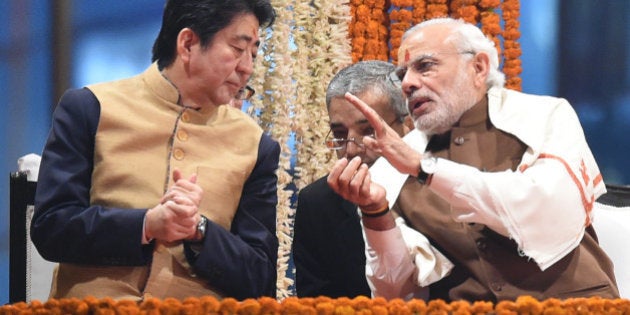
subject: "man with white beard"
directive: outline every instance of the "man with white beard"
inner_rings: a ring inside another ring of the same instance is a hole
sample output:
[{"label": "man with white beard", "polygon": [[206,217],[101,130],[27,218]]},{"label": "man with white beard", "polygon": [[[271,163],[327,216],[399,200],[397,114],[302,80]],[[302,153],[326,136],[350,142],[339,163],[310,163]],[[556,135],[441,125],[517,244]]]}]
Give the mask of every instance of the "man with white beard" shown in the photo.
[{"label": "man with white beard", "polygon": [[[426,145],[418,145],[422,140],[402,139],[371,109],[360,99],[348,93],[345,97],[363,113],[375,130],[375,138],[363,138],[364,146],[384,156],[392,170],[388,174],[368,168],[359,158],[340,159],[331,170],[328,181],[333,190],[360,207],[367,246],[366,272],[373,295],[404,298],[422,287],[418,275],[428,271],[414,264],[417,242],[424,236],[455,265],[450,275],[430,286],[430,299],[485,301],[513,300],[522,295],[530,295],[537,299],[599,296],[612,299],[619,296],[611,261],[599,246],[591,221],[591,210],[596,199],[606,191],[599,169],[585,139],[577,116],[567,100],[553,97],[530,95],[504,88],[504,76],[499,70],[498,54],[493,43],[474,25],[450,18],[439,18],[421,23],[406,31],[399,49],[398,66],[392,77],[400,81],[415,127],[427,137]],[[402,179],[393,184],[394,177]]]}]

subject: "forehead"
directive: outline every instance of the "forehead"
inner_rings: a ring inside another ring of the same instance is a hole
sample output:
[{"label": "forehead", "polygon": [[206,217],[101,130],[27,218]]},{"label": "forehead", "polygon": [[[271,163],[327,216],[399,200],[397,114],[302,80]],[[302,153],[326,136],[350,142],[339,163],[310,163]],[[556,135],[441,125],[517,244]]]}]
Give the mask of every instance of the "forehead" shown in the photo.
[{"label": "forehead", "polygon": [[258,43],[260,39],[259,38],[259,23],[256,17],[252,14],[247,13],[235,16],[230,23],[216,34],[220,33],[229,40],[241,40],[248,41],[252,43]]},{"label": "forehead", "polygon": [[451,33],[448,27],[444,25],[431,25],[409,34],[401,44],[398,53],[398,62],[400,66],[405,66],[410,61],[424,54],[430,54],[438,52],[449,51],[454,49],[454,45],[445,41]]},{"label": "forehead", "polygon": [[[359,122],[368,122],[364,115],[343,97],[336,97],[331,100],[329,108],[329,116],[331,124],[336,123],[346,125],[347,128]],[[393,116],[394,114],[389,103],[389,99],[383,94],[370,90],[357,95],[357,96],[377,112],[382,117],[386,119]]]}]

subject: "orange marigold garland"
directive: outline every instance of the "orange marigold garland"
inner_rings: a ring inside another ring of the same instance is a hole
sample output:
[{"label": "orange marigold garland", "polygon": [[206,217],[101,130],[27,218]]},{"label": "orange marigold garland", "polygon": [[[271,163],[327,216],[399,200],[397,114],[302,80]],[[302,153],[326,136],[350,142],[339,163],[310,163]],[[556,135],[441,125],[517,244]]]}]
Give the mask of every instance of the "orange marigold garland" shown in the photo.
[{"label": "orange marigold garland", "polygon": [[384,61],[388,60],[389,47],[388,46],[389,31],[390,27],[389,23],[389,19],[387,15],[386,0],[376,0],[375,6],[375,10],[373,10],[373,17],[379,23],[377,37],[379,41],[378,53],[376,59]]},{"label": "orange marigold garland", "polygon": [[389,56],[392,61],[392,63],[397,64],[398,49],[400,45],[402,36],[406,30],[412,26],[413,18],[412,5],[415,5],[414,1],[410,0],[392,0],[392,8],[389,15],[390,19],[390,43],[391,47]]},{"label": "orange marigold garland", "polygon": [[353,63],[361,60],[371,60],[375,59],[388,61],[388,50],[387,41],[389,34],[389,19],[387,16],[385,5],[385,0],[369,0],[364,2],[355,0],[350,1],[352,19],[349,26],[352,42],[352,59]]},{"label": "orange marigold garland", "polygon": [[479,20],[479,12],[476,5],[477,0],[451,0],[450,8],[451,12],[451,16],[455,18],[460,18],[469,23],[476,24]]},{"label": "orange marigold garland", "polygon": [[498,53],[501,55],[501,43],[499,37],[502,31],[501,26],[501,20],[500,16],[495,10],[501,5],[500,0],[479,0],[477,4],[480,12],[480,16],[479,21],[481,25],[481,29],[483,33],[487,35],[495,44]]},{"label": "orange marigold garland", "polygon": [[328,297],[306,298],[288,297],[281,302],[269,297],[239,301],[232,298],[219,299],[209,296],[188,298],[183,301],[171,298],[164,299],[148,298],[141,302],[126,300],[115,301],[109,298],[97,299],[93,297],[88,297],[82,300],[74,298],[64,299],[51,299],[45,302],[33,301],[29,304],[22,302],[0,306],[0,314],[126,314],[130,315],[141,314],[224,314],[247,315],[273,315],[286,314],[309,315],[395,315],[430,314],[627,314],[630,310],[630,299],[604,299],[599,297],[585,298],[572,298],[561,300],[552,298],[540,301],[530,296],[522,296],[513,301],[504,300],[493,306],[492,302],[482,301],[469,302],[465,301],[455,301],[448,303],[439,299],[426,302],[417,298],[407,301],[400,299],[369,298],[361,296],[352,299],[346,298],[333,299]]},{"label": "orange marigold garland", "polygon": [[413,3],[413,12],[412,16],[414,25],[419,23],[425,19],[426,11],[426,2],[423,0],[414,0]]},{"label": "orange marigold garland", "polygon": [[518,20],[519,16],[520,5],[519,0],[504,0],[504,1],[501,7],[502,8],[504,24],[505,25],[503,34],[504,44],[504,60],[503,71],[506,76],[506,87],[512,89],[521,90],[522,81],[519,76],[522,71],[520,56],[521,56],[521,50],[518,41],[520,37],[520,32],[519,30],[520,24]]},{"label": "orange marigold garland", "polygon": [[427,8],[426,12],[425,19],[429,19],[439,17],[444,17],[448,16],[449,10],[447,3],[447,0],[427,0]]}]

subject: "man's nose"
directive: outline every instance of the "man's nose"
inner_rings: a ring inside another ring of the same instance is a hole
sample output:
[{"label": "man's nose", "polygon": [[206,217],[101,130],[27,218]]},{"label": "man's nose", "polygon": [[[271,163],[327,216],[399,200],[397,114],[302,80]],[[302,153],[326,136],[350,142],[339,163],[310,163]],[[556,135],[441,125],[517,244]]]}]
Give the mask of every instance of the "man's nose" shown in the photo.
[{"label": "man's nose", "polygon": [[[364,151],[364,146],[362,145],[357,144],[357,140],[353,141],[348,141],[346,144],[346,158],[351,159],[360,154]],[[361,140],[362,136],[361,135],[358,141],[358,142],[362,143]],[[353,138],[356,139],[358,138]]]},{"label": "man's nose", "polygon": [[404,94],[408,97],[412,95],[414,91],[419,89],[422,87],[423,83],[420,76],[415,74],[410,70],[411,71],[407,71],[401,81],[401,87],[403,91]]},{"label": "man's nose", "polygon": [[244,73],[249,76],[253,73],[254,61],[253,57],[249,54],[245,53],[241,58],[237,66],[237,70],[240,72]]}]

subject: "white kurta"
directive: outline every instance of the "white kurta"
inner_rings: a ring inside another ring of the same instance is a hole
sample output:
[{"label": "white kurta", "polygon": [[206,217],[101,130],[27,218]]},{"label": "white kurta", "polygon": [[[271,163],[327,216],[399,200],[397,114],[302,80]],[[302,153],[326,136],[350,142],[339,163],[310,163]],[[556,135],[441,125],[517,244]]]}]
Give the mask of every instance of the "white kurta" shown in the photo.
[{"label": "white kurta", "polygon": [[[518,245],[520,253],[534,260],[543,271],[562,258],[578,246],[591,219],[591,210],[596,199],[606,191],[599,169],[585,139],[577,114],[566,100],[554,97],[530,95],[502,88],[491,88],[487,94],[490,121],[499,129],[515,136],[528,146],[517,171],[483,172],[473,167],[438,158],[437,168],[429,187],[435,193],[449,202],[454,220],[458,221],[483,224],[497,232],[514,240]],[[410,281],[421,287],[438,280],[425,275],[437,273],[422,269],[432,267],[431,258],[426,264],[426,237],[405,225],[404,221],[397,220],[397,229],[384,232],[365,229],[368,281],[375,295],[406,297],[412,296],[417,288],[407,286]],[[399,173],[383,159],[379,159],[370,170],[373,180],[386,188],[389,204],[393,205],[407,176]],[[422,133],[412,132],[404,140],[421,153],[428,142]],[[395,266],[391,258],[384,259],[395,248],[406,250],[411,259],[400,259]],[[440,278],[446,274],[440,273],[446,264],[434,264]],[[391,270],[408,270],[392,274]]]}]

